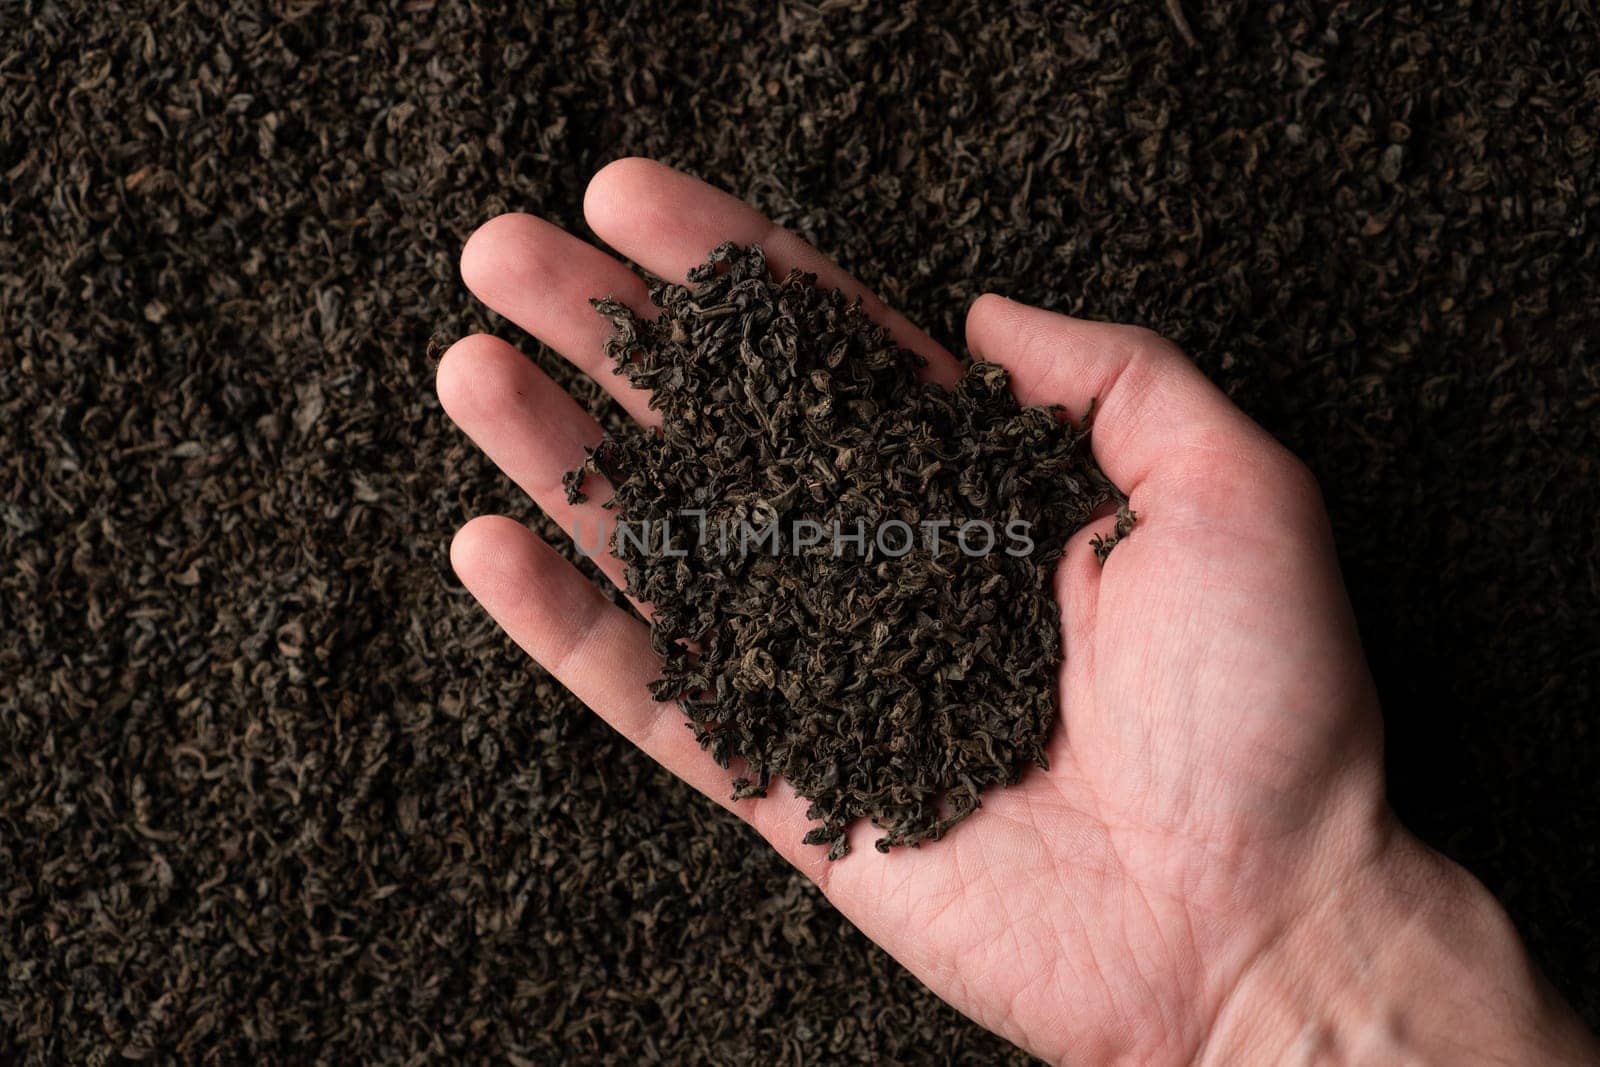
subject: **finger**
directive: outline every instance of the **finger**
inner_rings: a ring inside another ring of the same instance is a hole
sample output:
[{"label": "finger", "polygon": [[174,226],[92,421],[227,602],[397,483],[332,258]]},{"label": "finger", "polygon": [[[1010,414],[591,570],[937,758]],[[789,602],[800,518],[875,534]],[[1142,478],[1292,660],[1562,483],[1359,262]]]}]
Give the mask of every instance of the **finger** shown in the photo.
[{"label": "finger", "polygon": [[605,495],[593,493],[581,504],[568,503],[562,475],[581,466],[603,433],[596,422],[575,400],[507,342],[489,335],[474,335],[455,342],[440,361],[436,384],[441,403],[454,422],[581,547],[619,588],[624,586],[623,564],[610,552],[606,536],[608,512],[600,505]]},{"label": "finger", "polygon": [[584,212],[591,227],[608,244],[649,271],[672,281],[680,281],[722,242],[760,245],[774,274],[780,278],[792,268],[815,274],[820,284],[859,299],[871,319],[889,330],[898,343],[928,359],[927,376],[948,386],[960,376],[960,364],[943,348],[798,236],[772,222],[745,202],[665,165],[643,158],[625,158],[607,165],[592,178],[585,195]]},{"label": "finger", "polygon": [[1075,417],[1082,417],[1094,401],[1091,445],[1102,470],[1130,496],[1160,467],[1188,482],[1196,464],[1218,469],[1251,466],[1255,461],[1288,454],[1229,400],[1177,348],[1146,329],[1070,318],[990,294],[980,297],[967,314],[967,341],[975,356],[1002,364],[1011,373],[1013,389],[1024,404],[1063,404]]},{"label": "finger", "polygon": [[635,273],[607,254],[550,223],[527,214],[505,214],[485,223],[469,239],[461,256],[461,272],[466,285],[484,303],[545,343],[596,381],[636,419],[647,425],[659,425],[659,414],[648,408],[649,392],[633,387],[604,354],[604,344],[612,327],[588,302],[609,295],[640,312],[650,307],[645,284]]},{"label": "finger", "polygon": [[602,596],[584,576],[533,533],[508,518],[489,516],[472,520],[458,532],[451,545],[451,563],[466,587],[520,647],[622,735],[677,776],[750,823],[787,857],[813,878],[821,878],[827,848],[800,845],[808,825],[804,804],[785,788],[766,798],[732,802],[729,775],[699,745],[676,706],[655,701],[647,689],[659,674],[659,659],[654,655],[646,625]]},{"label": "finger", "polygon": [[1094,633],[1103,569],[1097,550],[1097,541],[1113,536],[1117,521],[1116,514],[1102,514],[1075,532],[1069,540],[1053,574],[1054,597],[1060,608],[1062,665],[1059,683],[1062,695],[1060,706],[1064,728],[1055,730],[1048,742],[1047,754],[1052,768],[1066,766],[1071,758],[1075,718],[1079,708],[1066,694],[1092,692],[1094,673]]},{"label": "finger", "polygon": [[1057,565],[1054,577],[1055,596],[1061,610],[1063,655],[1069,671],[1089,667],[1094,623],[1103,565],[1098,556],[1096,546],[1099,540],[1112,536],[1117,520],[1114,514],[1096,519],[1074,533]]}]

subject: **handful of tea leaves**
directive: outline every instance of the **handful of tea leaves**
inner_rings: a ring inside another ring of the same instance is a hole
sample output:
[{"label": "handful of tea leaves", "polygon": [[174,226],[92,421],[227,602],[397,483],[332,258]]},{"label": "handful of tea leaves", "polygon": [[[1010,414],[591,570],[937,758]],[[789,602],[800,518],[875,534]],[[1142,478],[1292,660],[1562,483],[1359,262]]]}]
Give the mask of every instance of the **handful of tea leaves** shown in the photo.
[{"label": "handful of tea leaves", "polygon": [[652,644],[664,663],[653,697],[680,704],[703,747],[725,768],[737,757],[749,768],[732,782],[735,798],[761,795],[779,774],[810,802],[808,844],[830,844],[830,859],[847,853],[846,829],[859,817],[884,830],[878,850],[934,839],[978,808],[985,787],[1016,782],[1028,763],[1045,766],[1045,744],[1056,718],[1061,635],[1049,577],[1068,537],[1118,494],[1089,457],[1087,431],[1048,408],[1020,408],[999,365],[973,363],[952,390],[916,378],[920,358],[900,347],[859,305],[798,271],[774,280],[760,249],[724,244],[681,285],[654,282],[649,297],[661,315],[649,321],[610,299],[594,304],[614,325],[606,353],[635,386],[650,390],[663,427],[607,435],[566,483],[576,501],[589,472],[606,477],[616,518],[610,544],[626,566],[626,592],[652,608]]}]

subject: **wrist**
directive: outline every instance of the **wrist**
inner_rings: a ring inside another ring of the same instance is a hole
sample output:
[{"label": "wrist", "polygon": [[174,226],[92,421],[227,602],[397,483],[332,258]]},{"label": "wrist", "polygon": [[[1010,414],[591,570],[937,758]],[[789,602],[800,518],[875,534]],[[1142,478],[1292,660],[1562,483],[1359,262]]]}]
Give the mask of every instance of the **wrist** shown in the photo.
[{"label": "wrist", "polygon": [[1198,1061],[1204,1063],[1401,1063],[1594,1062],[1595,1048],[1585,1027],[1536,972],[1503,908],[1468,872],[1426,847],[1396,825],[1379,834],[1380,842],[1274,934],[1248,965],[1223,1006]]}]

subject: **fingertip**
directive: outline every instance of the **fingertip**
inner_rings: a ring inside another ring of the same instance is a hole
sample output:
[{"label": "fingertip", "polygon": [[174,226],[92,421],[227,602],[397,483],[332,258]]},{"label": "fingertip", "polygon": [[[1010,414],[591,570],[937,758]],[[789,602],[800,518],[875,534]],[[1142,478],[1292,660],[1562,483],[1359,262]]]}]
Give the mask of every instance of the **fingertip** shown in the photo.
[{"label": "fingertip", "polygon": [[974,316],[983,317],[1008,306],[1016,306],[1016,302],[1000,293],[987,291],[975,298],[969,307],[967,315],[970,322]]},{"label": "fingertip", "polygon": [[458,530],[449,547],[452,567],[465,588],[531,656],[548,668],[561,663],[572,663],[566,643],[571,634],[590,629],[598,615],[619,611],[594,585],[538,535],[519,522],[501,515],[486,515],[472,519]]},{"label": "fingertip", "polygon": [[450,543],[449,554],[453,570],[465,586],[476,595],[494,583],[494,576],[504,570],[504,564],[508,551],[518,537],[526,533],[525,529],[513,520],[496,514],[474,517],[457,530]]},{"label": "fingertip", "polygon": [[485,222],[468,239],[461,254],[460,267],[463,282],[478,299],[501,314],[517,320],[517,309],[527,294],[548,290],[570,263],[561,257],[569,234],[554,224],[528,213],[506,213]]},{"label": "fingertip", "polygon": [[503,406],[506,397],[520,395],[524,391],[518,375],[521,356],[505,342],[489,334],[474,334],[460,339],[450,346],[441,359],[436,372],[436,392],[447,414],[459,425],[471,424],[492,408]]},{"label": "fingertip", "polygon": [[644,200],[635,194],[641,184],[662,177],[662,172],[677,173],[664,165],[645,157],[631,156],[615,160],[605,165],[592,176],[585,190],[583,205],[584,216],[593,230],[608,240],[607,233],[616,233],[616,228],[624,223],[630,205],[636,206]]},{"label": "fingertip", "polygon": [[514,259],[506,253],[515,246],[515,238],[526,233],[536,220],[533,216],[522,213],[507,213],[495,217],[480,225],[469,237],[462,250],[459,266],[463,281],[475,293],[513,265]]},{"label": "fingertip", "polygon": [[977,297],[968,308],[965,320],[965,334],[968,348],[977,359],[994,360],[987,351],[995,320],[1014,302],[997,293],[985,292]]}]

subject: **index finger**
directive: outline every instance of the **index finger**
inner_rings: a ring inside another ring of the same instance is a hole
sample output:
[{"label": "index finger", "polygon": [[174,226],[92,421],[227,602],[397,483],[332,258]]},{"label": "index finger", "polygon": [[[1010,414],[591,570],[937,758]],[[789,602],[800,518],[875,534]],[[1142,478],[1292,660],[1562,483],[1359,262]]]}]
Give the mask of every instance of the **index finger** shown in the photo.
[{"label": "index finger", "polygon": [[890,331],[896,342],[927,360],[926,376],[948,386],[960,376],[960,363],[945,349],[797,235],[771,221],[753,207],[731,195],[665,165],[644,158],[625,158],[606,165],[591,180],[585,196],[584,215],[596,234],[622,254],[660,277],[679,282],[722,242],[761,246],[775,275],[781,277],[793,267],[816,275],[819,284],[858,298],[870,318]]}]

